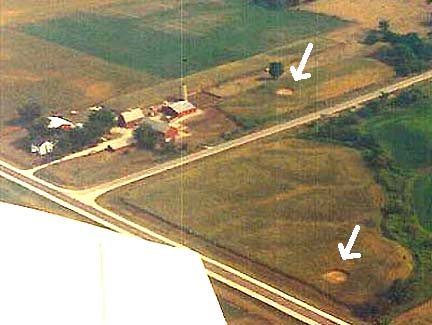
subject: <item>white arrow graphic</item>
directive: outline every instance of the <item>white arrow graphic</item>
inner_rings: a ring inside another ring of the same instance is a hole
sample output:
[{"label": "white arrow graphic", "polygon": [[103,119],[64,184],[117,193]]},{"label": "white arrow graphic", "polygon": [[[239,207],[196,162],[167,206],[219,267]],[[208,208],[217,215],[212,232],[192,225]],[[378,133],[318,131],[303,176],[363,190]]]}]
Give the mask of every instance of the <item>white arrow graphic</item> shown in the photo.
[{"label": "white arrow graphic", "polygon": [[306,65],[313,48],[313,44],[309,43],[302,58],[298,68],[297,69],[293,66],[290,67],[290,70],[293,77],[295,81],[312,78],[310,73],[303,73],[303,71]]},{"label": "white arrow graphic", "polygon": [[354,244],[358,234],[360,230],[360,226],[356,225],[354,228],[346,247],[341,243],[338,244],[339,251],[342,259],[345,260],[361,258],[361,254],[359,253],[351,253],[351,250]]}]

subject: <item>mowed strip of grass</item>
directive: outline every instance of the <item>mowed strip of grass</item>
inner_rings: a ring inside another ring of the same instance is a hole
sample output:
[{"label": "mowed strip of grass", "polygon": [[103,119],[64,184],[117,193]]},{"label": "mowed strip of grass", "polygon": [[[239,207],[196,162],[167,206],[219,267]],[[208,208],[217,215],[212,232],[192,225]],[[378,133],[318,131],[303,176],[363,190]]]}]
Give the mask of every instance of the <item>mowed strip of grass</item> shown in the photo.
[{"label": "mowed strip of grass", "polygon": [[[246,257],[310,284],[330,294],[337,300],[349,304],[362,303],[389,287],[394,279],[407,277],[413,265],[408,252],[395,243],[382,238],[378,228],[382,194],[362,162],[360,155],[351,149],[286,138],[256,142],[211,158],[130,185],[103,196],[99,202],[103,205],[118,211],[132,207],[136,211],[151,212],[168,221]],[[336,245],[347,240],[355,223],[363,227],[355,248],[364,255],[360,261],[342,263]],[[326,280],[327,273],[336,270],[346,272],[348,278],[346,282],[332,283]]]},{"label": "mowed strip of grass", "polygon": [[304,11],[278,10],[269,10],[241,0],[232,0],[207,3],[197,2],[185,3],[181,12],[178,7],[136,17],[132,15],[112,15],[93,13],[83,13],[24,26],[23,30],[28,33],[98,57],[102,59],[166,78],[173,78],[199,71],[228,62],[239,60],[296,40],[328,31],[344,25],[343,21],[335,17],[314,14]]},{"label": "mowed strip of grass", "polygon": [[289,72],[282,78],[278,80],[269,79],[257,87],[248,90],[228,99],[221,104],[221,109],[239,121],[247,127],[284,118],[309,106],[313,106],[319,102],[330,102],[334,99],[373,85],[380,84],[394,75],[393,69],[373,59],[356,57],[355,58],[307,69],[312,75],[311,79],[296,82],[292,79]]},{"label": "mowed strip of grass", "polygon": [[0,177],[0,201],[12,204],[23,206],[40,210],[65,217],[76,220],[81,221],[95,225],[100,226],[100,225],[71,211],[56,204],[8,180]]},{"label": "mowed strip of grass", "polygon": [[432,231],[432,130],[432,103],[426,102],[409,110],[401,110],[373,119],[368,122],[366,127],[383,147],[391,154],[399,166],[413,172],[415,176],[413,188],[413,201],[416,213],[422,226],[427,230]]}]

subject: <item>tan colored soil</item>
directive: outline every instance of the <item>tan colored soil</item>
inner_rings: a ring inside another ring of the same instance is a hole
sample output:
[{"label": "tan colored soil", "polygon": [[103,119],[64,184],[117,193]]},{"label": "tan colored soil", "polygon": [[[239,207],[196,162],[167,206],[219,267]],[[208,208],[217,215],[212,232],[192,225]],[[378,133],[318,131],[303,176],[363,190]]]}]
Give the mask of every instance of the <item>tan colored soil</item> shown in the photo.
[{"label": "tan colored soil", "polygon": [[348,278],[348,274],[346,272],[338,270],[334,270],[327,273],[323,276],[325,280],[333,284],[338,284],[346,282]]},{"label": "tan colored soil", "polygon": [[294,91],[290,88],[283,88],[278,90],[277,90],[276,94],[278,95],[285,96],[289,96],[293,95]]}]

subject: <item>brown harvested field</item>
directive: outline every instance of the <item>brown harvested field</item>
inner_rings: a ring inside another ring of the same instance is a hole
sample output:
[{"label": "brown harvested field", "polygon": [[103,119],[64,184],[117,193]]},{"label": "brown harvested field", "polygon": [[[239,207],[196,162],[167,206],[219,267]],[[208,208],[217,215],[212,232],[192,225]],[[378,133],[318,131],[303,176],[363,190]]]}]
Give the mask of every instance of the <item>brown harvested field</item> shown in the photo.
[{"label": "brown harvested field", "polygon": [[[359,154],[352,150],[336,146],[284,138],[277,138],[253,143],[196,163],[130,185],[109,193],[98,200],[100,204],[129,216],[139,222],[140,218],[150,213],[186,231],[237,254],[249,260],[248,264],[237,265],[235,259],[227,262],[253,273],[255,262],[265,265],[280,274],[285,274],[324,292],[338,301],[350,304],[364,303],[372,300],[377,293],[388,288],[394,279],[407,277],[414,266],[410,253],[396,243],[383,238],[378,229],[382,193],[365,167]],[[341,263],[337,247],[338,242],[345,241],[357,222],[363,227],[355,248],[363,254],[362,261]],[[343,271],[347,276],[346,281],[330,282],[325,275],[334,270]],[[193,235],[185,240],[193,247]],[[277,285],[284,289],[284,281],[280,280]]]},{"label": "brown harvested field", "polygon": [[46,112],[55,111],[67,114],[72,108],[83,114],[89,106],[115,96],[135,90],[152,84],[160,79],[151,75],[125,68],[70,49],[65,48],[19,32],[7,29],[1,29],[2,45],[2,51],[3,55],[1,63],[0,90],[2,94],[2,99],[0,106],[2,113],[0,118],[3,123],[16,118],[16,108],[31,100],[38,102],[44,107]]},{"label": "brown harvested field", "polygon": [[381,63],[375,63],[377,64],[366,65],[363,69],[355,71],[351,73],[334,78],[322,83],[319,87],[319,93],[318,100],[321,101],[338,97],[350,92],[375,84],[379,83],[394,76],[393,68]]},{"label": "brown harvested field", "polygon": [[338,17],[358,23],[360,28],[372,29],[377,27],[379,20],[386,19],[390,21],[391,28],[397,32],[406,33],[415,31],[424,34],[429,30],[425,23],[429,16],[430,9],[425,0],[363,0],[359,1],[341,0],[318,0],[303,6],[303,8],[314,12],[338,16]]},{"label": "brown harvested field", "polygon": [[214,107],[205,109],[201,115],[187,119],[182,124],[186,126],[190,129],[191,135],[183,140],[190,146],[189,149],[192,150],[198,146],[205,144],[219,142],[223,134],[235,130],[237,127],[235,123],[226,117],[224,113]]},{"label": "brown harvested field", "polygon": [[422,305],[415,308],[400,315],[393,320],[391,324],[396,325],[428,325],[432,324],[432,300],[427,302]]},{"label": "brown harvested field", "polygon": [[[64,1],[42,0],[2,0],[0,14],[0,26],[14,26],[21,24],[47,19],[53,17],[64,16],[79,11],[90,11],[100,7],[119,2],[118,0],[82,0]],[[120,0],[121,2],[129,2],[126,0]]]},{"label": "brown harvested field", "polygon": [[[87,108],[94,104],[115,96],[135,90],[159,81],[160,79],[151,75],[108,63],[104,61],[24,34],[10,29],[0,29],[2,52],[1,62],[0,91],[2,97],[0,103],[0,121],[2,136],[4,131],[9,135],[1,139],[1,151],[18,164],[28,167],[34,158],[17,147],[14,143],[25,134],[14,126],[13,120],[17,118],[17,108],[30,101],[39,103],[44,109],[44,114],[55,112],[77,121],[84,119],[87,112]],[[71,109],[79,112],[78,116],[70,116]],[[9,132],[16,129],[17,133]]]}]

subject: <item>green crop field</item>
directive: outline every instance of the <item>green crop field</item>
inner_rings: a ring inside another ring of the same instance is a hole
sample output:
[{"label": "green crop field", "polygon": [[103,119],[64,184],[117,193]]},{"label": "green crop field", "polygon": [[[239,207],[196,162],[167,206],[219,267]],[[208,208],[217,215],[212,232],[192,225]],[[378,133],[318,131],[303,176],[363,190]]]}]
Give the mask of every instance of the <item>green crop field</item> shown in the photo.
[{"label": "green crop field", "polygon": [[425,104],[412,110],[395,113],[391,116],[387,116],[373,120],[367,126],[376,139],[393,155],[395,159],[403,168],[416,169],[432,166],[432,104]]},{"label": "green crop field", "polygon": [[118,64],[165,78],[173,78],[210,68],[228,62],[239,60],[279,46],[285,45],[296,40],[322,33],[344,25],[343,21],[335,17],[314,14],[309,12],[284,10],[278,11],[266,9],[242,0],[208,2],[194,1],[184,3],[182,9],[178,6],[148,13],[135,14],[120,10],[86,12],[26,25],[21,28],[27,33],[100,58]]},{"label": "green crop field", "polygon": [[389,151],[399,166],[412,171],[418,175],[414,181],[413,195],[414,205],[420,222],[425,229],[432,230],[432,121],[432,103],[429,101],[411,109],[394,112],[371,120],[367,123],[367,128],[382,146]]},{"label": "green crop field", "polygon": [[428,230],[432,232],[432,173],[427,176],[420,175],[415,183],[414,188],[414,203],[419,220],[423,227]]},{"label": "green crop field", "polygon": [[[382,196],[372,177],[363,165],[361,157],[355,151],[332,145],[324,145],[288,138],[260,141],[216,156],[125,187],[103,196],[99,202],[105,206],[126,213],[132,206],[135,220],[139,220],[139,213],[152,212],[165,220],[250,259],[264,264],[285,274],[296,278],[328,293],[337,300],[350,304],[365,302],[381,290],[385,290],[395,278],[405,277],[410,273],[412,265],[409,253],[395,243],[382,238],[378,229]],[[344,241],[356,222],[363,226],[362,235],[356,246],[368,262],[341,264],[337,246],[338,241]],[[342,280],[338,280],[338,272],[342,272]]]}]

